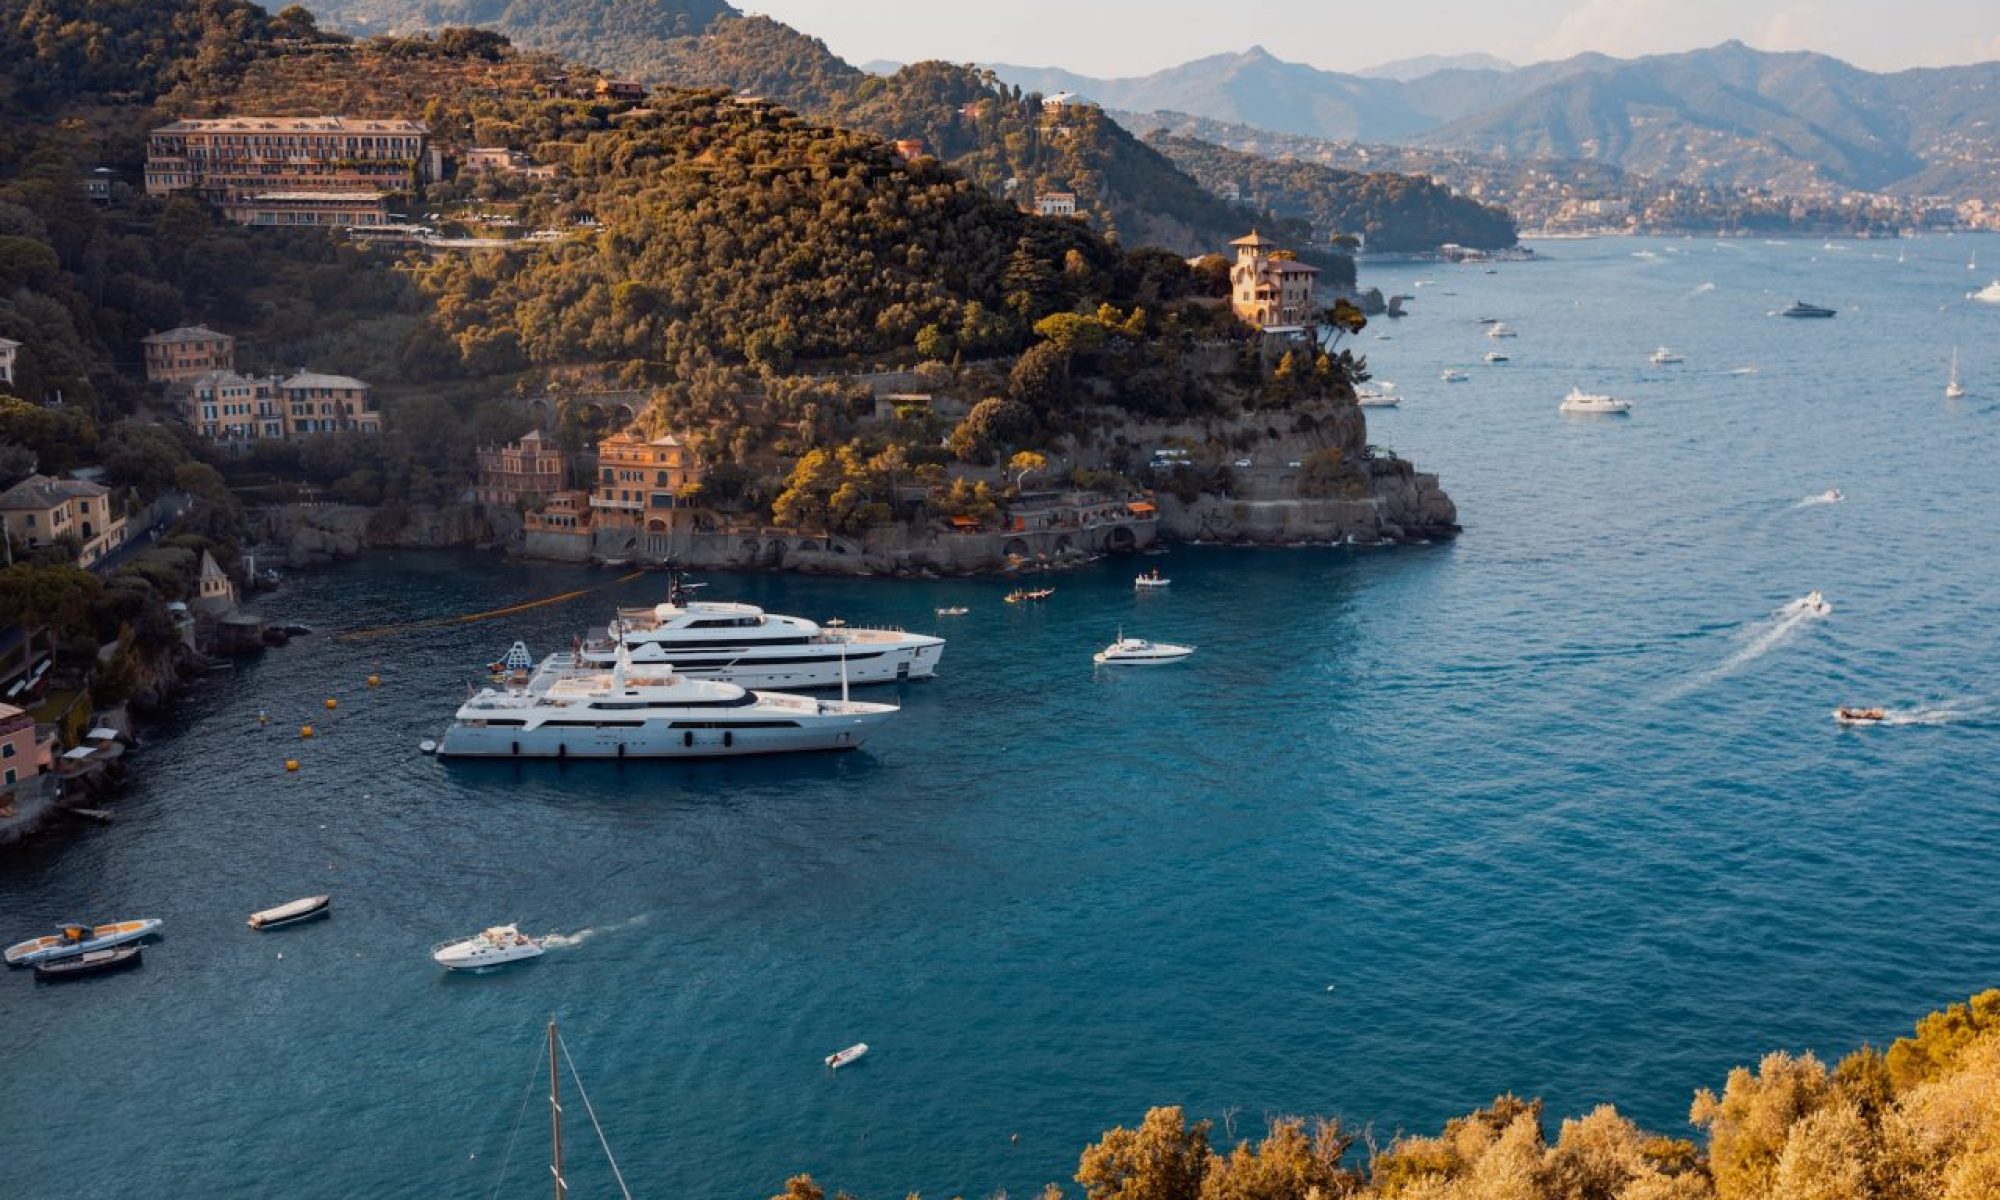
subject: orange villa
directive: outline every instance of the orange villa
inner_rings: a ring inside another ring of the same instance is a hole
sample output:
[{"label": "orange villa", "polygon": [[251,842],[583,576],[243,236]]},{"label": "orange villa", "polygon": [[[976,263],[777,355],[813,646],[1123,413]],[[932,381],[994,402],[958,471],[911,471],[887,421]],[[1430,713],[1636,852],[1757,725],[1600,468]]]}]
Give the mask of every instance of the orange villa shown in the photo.
[{"label": "orange villa", "polygon": [[179,120],[153,130],[148,141],[145,190],[151,197],[187,192],[221,209],[228,219],[241,224],[348,226],[387,223],[389,196],[416,192],[423,183],[441,175],[437,152],[423,122],[339,117],[279,117],[247,116],[205,120]]},{"label": "orange villa", "polygon": [[209,372],[233,371],[235,363],[235,338],[198,325],[177,328],[150,335],[142,340],[148,382],[171,384],[195,379]]},{"label": "orange villa", "polygon": [[1241,320],[1267,331],[1296,330],[1317,323],[1314,299],[1318,269],[1300,262],[1269,239],[1254,232],[1230,244],[1237,249],[1237,260],[1231,272],[1231,308]]},{"label": "orange villa", "polygon": [[598,528],[622,527],[654,533],[672,532],[677,526],[676,513],[682,506],[677,494],[686,486],[700,481],[702,473],[696,457],[680,440],[669,435],[647,441],[628,431],[613,436],[599,443],[598,481],[589,502]]}]

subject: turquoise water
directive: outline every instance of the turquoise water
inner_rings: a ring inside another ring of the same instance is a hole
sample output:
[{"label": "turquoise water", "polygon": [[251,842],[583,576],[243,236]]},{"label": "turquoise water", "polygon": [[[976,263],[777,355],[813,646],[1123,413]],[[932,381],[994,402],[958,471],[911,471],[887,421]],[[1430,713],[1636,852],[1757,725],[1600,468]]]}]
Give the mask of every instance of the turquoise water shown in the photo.
[{"label": "turquoise water", "polygon": [[[786,611],[939,629],[952,638],[941,679],[902,690],[907,712],[860,754],[713,765],[445,765],[421,756],[474,672],[518,635],[544,650],[658,586],[652,578],[516,621],[345,643],[319,634],[196,690],[146,747],[114,827],[70,831],[0,856],[0,912],[10,939],[67,917],[162,916],[169,932],[136,973],[60,988],[1,978],[0,1149],[12,1179],[55,1179],[63,1196],[487,1196],[519,1111],[529,1105],[501,1194],[541,1193],[547,1119],[531,1089],[542,1021],[556,1013],[637,1195],[766,1197],[800,1169],[867,1197],[1021,1192],[1068,1178],[1084,1143],[1164,1102],[1253,1133],[1268,1113],[1334,1112],[1388,1134],[1428,1129],[1505,1091],[1545,1096],[1558,1114],[1610,1100],[1649,1125],[1682,1134],[1690,1092],[1776,1046],[1838,1054],[2000,979],[1995,598],[2000,596],[2000,311],[1965,304],[1967,251],[2000,264],[2000,238],[1907,243],[1563,242],[1534,266],[1374,269],[1367,280],[1420,298],[1368,356],[1410,399],[1371,418],[1371,437],[1442,473],[1467,527],[1456,544],[1377,551],[1176,551],[1170,595],[1133,595],[1131,560],[1067,575],[1045,607],[1003,606],[1005,585],[715,577],[715,591]],[[398,553],[301,577],[260,607],[330,631],[422,619],[610,583],[613,573]],[[504,919],[567,937],[536,964],[483,978],[445,977],[425,956],[432,943]],[[1094,674],[1088,656],[1120,630],[1201,647],[1182,668]],[[249,910],[325,889],[337,897],[332,921],[261,937],[242,928]],[[1629,420],[1561,419],[1555,405],[1574,382],[1635,400]],[[577,1194],[612,1194],[577,1104],[570,1146]],[[1895,729],[1836,730],[1830,707],[1881,702],[1916,719]],[[1482,315],[1516,326],[1510,365],[1483,366]],[[1832,323],[1767,319],[1795,297],[1843,308]],[[1783,606],[1817,587],[1835,607],[1824,620],[1785,616]],[[875,1051],[835,1077],[819,1058],[860,1039]],[[1973,396],[1940,398],[1954,340]],[[1688,355],[1675,369],[1644,365],[1662,341]],[[1467,366],[1472,383],[1435,383],[1446,363]],[[1799,506],[1830,487],[1843,504]]]}]

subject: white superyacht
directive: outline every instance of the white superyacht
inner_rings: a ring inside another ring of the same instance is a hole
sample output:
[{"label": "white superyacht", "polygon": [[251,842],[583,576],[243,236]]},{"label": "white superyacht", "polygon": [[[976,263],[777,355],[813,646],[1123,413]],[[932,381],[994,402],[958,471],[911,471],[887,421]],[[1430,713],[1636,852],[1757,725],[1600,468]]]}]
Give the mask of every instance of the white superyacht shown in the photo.
[{"label": "white superyacht", "polygon": [[755,605],[694,600],[692,593],[702,585],[685,583],[677,570],[669,572],[668,601],[648,608],[621,609],[600,638],[583,643],[570,655],[557,655],[546,661],[543,669],[603,669],[613,662],[621,648],[630,652],[632,663],[648,666],[671,664],[674,671],[690,679],[723,681],[749,687],[827,688],[931,678],[936,672],[946,642],[942,638],[891,629],[849,627],[833,621],[825,627],[804,618],[770,614]]},{"label": "white superyacht", "polygon": [[436,750],[440,757],[554,758],[666,758],[734,756],[859,748],[874,728],[899,711],[898,706],[747,690],[735,684],[686,678],[666,667],[635,667],[629,648],[620,646],[610,671],[542,671],[526,684],[480,690],[460,707]]}]

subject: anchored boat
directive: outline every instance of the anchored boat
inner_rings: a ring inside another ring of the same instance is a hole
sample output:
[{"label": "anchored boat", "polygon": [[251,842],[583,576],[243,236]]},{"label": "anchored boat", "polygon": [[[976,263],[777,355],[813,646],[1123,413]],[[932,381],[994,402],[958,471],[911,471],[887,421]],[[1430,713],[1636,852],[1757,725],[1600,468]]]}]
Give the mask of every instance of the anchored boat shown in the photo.
[{"label": "anchored boat", "polygon": [[58,982],[84,978],[138,965],[143,949],[135,943],[94,951],[79,955],[35,963],[33,969],[37,979]]},{"label": "anchored boat", "polygon": [[869,1049],[867,1043],[858,1043],[828,1056],[824,1060],[828,1068],[835,1070],[852,1063],[865,1056]]},{"label": "anchored boat", "polygon": [[164,923],[158,919],[142,919],[93,926],[66,922],[55,934],[23,941],[5,949],[4,958],[8,966],[26,966],[54,959],[75,956],[136,941],[155,933]]},{"label": "anchored boat", "polygon": [[270,930],[329,916],[331,911],[331,900],[329,895],[321,895],[301,899],[251,914],[247,920],[247,925],[254,930]]}]

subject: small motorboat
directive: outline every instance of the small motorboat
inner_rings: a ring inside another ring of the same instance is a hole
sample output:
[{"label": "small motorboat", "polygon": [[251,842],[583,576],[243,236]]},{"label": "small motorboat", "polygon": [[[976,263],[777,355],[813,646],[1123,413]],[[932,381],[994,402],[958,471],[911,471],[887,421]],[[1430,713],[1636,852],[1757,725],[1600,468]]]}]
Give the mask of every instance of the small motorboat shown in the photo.
[{"label": "small motorboat", "polygon": [[135,943],[119,946],[36,963],[33,968],[36,978],[56,982],[73,980],[110,972],[139,964],[143,948]]},{"label": "small motorboat", "polygon": [[1803,301],[1796,301],[1792,306],[1779,312],[1779,316],[1797,319],[1829,319],[1837,316],[1837,310],[1809,304]]},{"label": "small motorboat", "polygon": [[297,900],[253,913],[247,919],[248,928],[258,930],[270,930],[327,916],[331,914],[331,899],[327,894]]},{"label": "small motorboat", "polygon": [[1487,328],[1487,336],[1492,339],[1512,338],[1517,336],[1515,330],[1503,321],[1498,321]]},{"label": "small motorboat", "polygon": [[540,941],[521,933],[514,924],[489,928],[468,938],[439,945],[433,950],[432,957],[441,966],[454,971],[481,971],[537,957],[545,952]]},{"label": "small motorboat", "polygon": [[58,958],[70,957],[139,940],[156,932],[164,923],[159,919],[142,919],[93,926],[70,922],[59,926],[58,933],[21,942],[9,947],[3,954],[8,966],[26,966]]},{"label": "small motorboat", "polygon": [[1135,578],[1135,587],[1139,589],[1157,589],[1169,587],[1172,582],[1171,578],[1162,576],[1157,568],[1147,573],[1143,573]]},{"label": "small motorboat", "polygon": [[1440,380],[1447,383],[1466,382],[1470,377],[1464,370],[1457,368],[1446,368],[1440,372]]},{"label": "small motorboat", "polygon": [[866,1043],[858,1043],[827,1056],[824,1060],[828,1069],[837,1070],[858,1060],[868,1053],[869,1048]]},{"label": "small motorboat", "polygon": [[1356,390],[1356,404],[1362,408],[1396,408],[1401,402],[1393,383],[1383,382],[1377,388]]},{"label": "small motorboat", "polygon": [[1804,611],[1816,615],[1827,615],[1832,611],[1832,607],[1824,598],[1820,591],[1814,590],[1807,595],[1801,603]]},{"label": "small motorboat", "polygon": [[1579,388],[1573,388],[1560,405],[1558,411],[1568,414],[1601,415],[1627,415],[1632,407],[1631,402],[1602,394],[1583,393]]},{"label": "small motorboat", "polygon": [[1817,499],[1824,503],[1839,503],[1844,499],[1844,495],[1838,488],[1828,490],[1820,495]]},{"label": "small motorboat", "polygon": [[1667,365],[1680,364],[1684,362],[1684,356],[1662,345],[1653,352],[1648,361],[1654,365]]},{"label": "small motorboat", "polygon": [[1162,665],[1183,660],[1195,652],[1195,647],[1151,642],[1144,639],[1122,637],[1122,632],[1120,637],[1111,645],[1093,656],[1093,661],[1100,665]]},{"label": "small motorboat", "polygon": [[1484,356],[1484,361],[1489,364],[1498,364],[1510,362],[1510,357],[1505,353],[1497,350],[1487,352]]},{"label": "small motorboat", "polygon": [[962,606],[952,606],[935,609],[936,615],[940,617],[950,617],[963,616],[969,614],[969,608]]},{"label": "small motorboat", "polygon": [[1982,289],[1967,294],[1967,298],[1975,302],[2000,305],[2000,280],[1995,280]]},{"label": "small motorboat", "polygon": [[1049,599],[1056,592],[1054,587],[1037,589],[1017,589],[1007,594],[1005,598],[1005,603],[1014,604],[1040,602]]},{"label": "small motorboat", "polygon": [[1886,720],[1887,716],[1886,710],[1880,706],[1868,707],[1840,706],[1833,711],[1834,720],[1840,725],[1869,725],[1878,724]]}]

